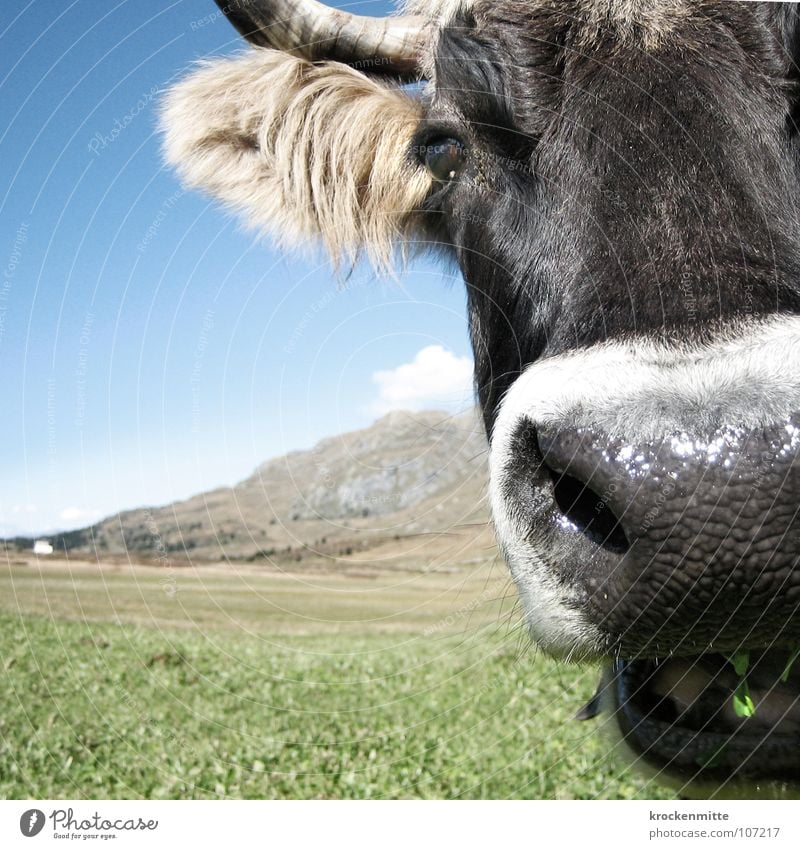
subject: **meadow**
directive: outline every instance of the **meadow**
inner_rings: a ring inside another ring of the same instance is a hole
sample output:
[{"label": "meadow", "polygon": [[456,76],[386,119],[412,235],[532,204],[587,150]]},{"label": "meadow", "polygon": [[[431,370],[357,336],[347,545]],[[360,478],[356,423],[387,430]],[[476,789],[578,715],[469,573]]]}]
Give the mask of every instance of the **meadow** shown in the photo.
[{"label": "meadow", "polygon": [[593,693],[599,671],[559,664],[534,652],[519,624],[519,612],[505,572],[498,566],[480,566],[445,573],[348,576],[210,567],[167,570],[158,567],[21,560],[0,565],[0,747],[0,797],[9,798],[668,798],[669,794],[631,769],[602,733],[602,719],[580,724],[572,715]]}]

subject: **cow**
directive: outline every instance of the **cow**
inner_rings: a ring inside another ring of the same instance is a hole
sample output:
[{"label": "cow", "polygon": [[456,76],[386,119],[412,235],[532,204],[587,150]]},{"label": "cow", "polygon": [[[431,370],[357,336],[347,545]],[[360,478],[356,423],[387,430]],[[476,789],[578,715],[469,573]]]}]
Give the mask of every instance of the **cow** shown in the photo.
[{"label": "cow", "polygon": [[363,255],[383,272],[422,248],[452,257],[465,280],[477,397],[488,440],[492,521],[534,641],[554,657],[602,664],[602,684],[580,718],[607,710],[632,757],[689,796],[794,797],[800,792],[800,564],[800,131],[800,13],[796,4],[697,0],[421,0],[384,19],[353,15],[311,1],[222,0],[217,4],[250,44],[241,55],[208,61],[170,89],[163,107],[166,156],[189,186],[204,190],[285,245],[317,241],[341,264]]}]

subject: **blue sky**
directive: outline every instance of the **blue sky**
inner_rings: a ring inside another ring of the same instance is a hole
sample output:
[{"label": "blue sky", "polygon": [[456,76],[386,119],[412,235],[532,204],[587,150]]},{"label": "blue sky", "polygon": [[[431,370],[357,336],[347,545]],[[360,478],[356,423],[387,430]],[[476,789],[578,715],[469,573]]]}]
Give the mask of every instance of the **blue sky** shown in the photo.
[{"label": "blue sky", "polygon": [[[132,0],[104,5],[93,1],[34,0],[5,21],[0,36],[0,101],[4,118],[0,139],[0,375],[4,410],[0,420],[0,535],[80,526],[122,508],[165,502],[242,479],[263,459],[312,445],[323,436],[367,425],[387,409],[463,405],[470,360],[463,285],[457,275],[433,262],[419,261],[397,281],[377,277],[367,268],[359,268],[342,284],[320,254],[287,255],[256,239],[206,197],[185,192],[161,162],[155,114],[161,92],[200,57],[238,52],[242,44],[211,0]],[[385,2],[334,4],[377,15],[389,8]]]}]

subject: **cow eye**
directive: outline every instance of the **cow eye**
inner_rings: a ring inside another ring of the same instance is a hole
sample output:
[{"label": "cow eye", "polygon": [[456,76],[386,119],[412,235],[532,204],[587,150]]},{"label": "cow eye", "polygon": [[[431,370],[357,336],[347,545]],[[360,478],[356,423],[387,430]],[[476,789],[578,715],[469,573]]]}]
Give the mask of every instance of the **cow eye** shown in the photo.
[{"label": "cow eye", "polygon": [[433,140],[427,144],[424,151],[424,163],[435,180],[444,183],[452,181],[463,168],[466,161],[466,147],[458,140],[450,137]]}]

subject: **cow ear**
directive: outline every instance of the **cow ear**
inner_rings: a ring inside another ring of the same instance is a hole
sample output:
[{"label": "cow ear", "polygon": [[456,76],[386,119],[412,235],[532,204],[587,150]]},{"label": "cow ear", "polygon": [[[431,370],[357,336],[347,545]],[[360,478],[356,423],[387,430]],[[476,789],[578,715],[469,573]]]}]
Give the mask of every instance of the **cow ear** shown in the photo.
[{"label": "cow ear", "polygon": [[430,187],[430,176],[408,152],[421,115],[418,103],[396,86],[374,80],[345,65],[332,62],[316,64],[276,51],[252,48],[242,57],[207,62],[167,93],[162,112],[166,159],[177,168],[186,184],[206,191],[243,215],[247,223],[273,235],[286,244],[319,237],[334,259],[353,260],[363,248],[379,268],[389,267],[394,244],[406,236]]}]

